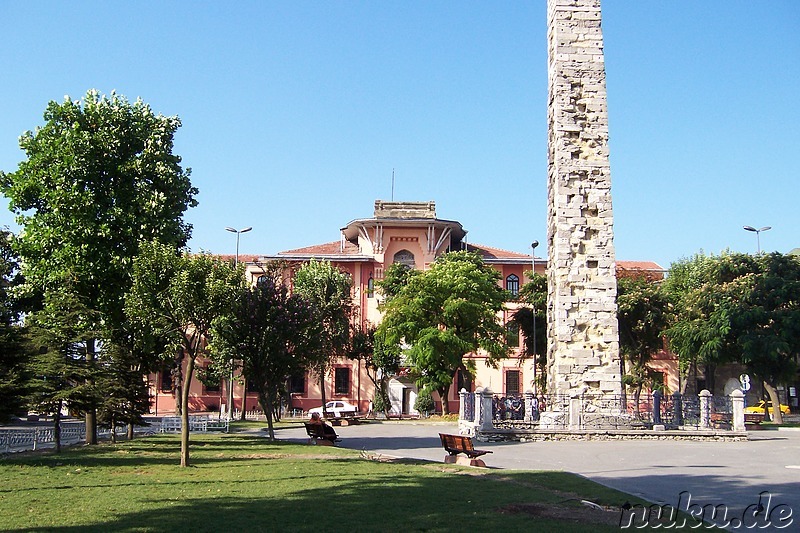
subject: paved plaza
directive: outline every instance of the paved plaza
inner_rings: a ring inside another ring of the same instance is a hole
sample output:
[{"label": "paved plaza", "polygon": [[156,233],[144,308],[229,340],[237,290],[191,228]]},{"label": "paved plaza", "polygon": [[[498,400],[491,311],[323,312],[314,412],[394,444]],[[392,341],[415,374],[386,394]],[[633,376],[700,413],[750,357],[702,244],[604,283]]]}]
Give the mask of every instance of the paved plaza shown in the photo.
[{"label": "paved plaza", "polygon": [[[572,441],[481,443],[475,447],[492,450],[493,454],[483,457],[490,468],[530,470],[559,470],[579,474],[599,483],[640,497],[655,503],[677,505],[682,491],[691,495],[691,503],[725,505],[729,511],[729,517],[740,516],[747,506],[758,503],[760,493],[766,491],[772,495],[771,508],[783,503],[792,509],[794,522],[787,531],[800,526],[800,429],[751,431],[751,440],[740,442],[707,442],[659,440]],[[438,433],[458,433],[456,424],[436,424],[424,422],[394,421],[336,428],[343,440],[339,446],[389,456],[442,462],[445,454],[441,447]],[[304,428],[279,430],[277,437],[283,439],[305,439]]]}]

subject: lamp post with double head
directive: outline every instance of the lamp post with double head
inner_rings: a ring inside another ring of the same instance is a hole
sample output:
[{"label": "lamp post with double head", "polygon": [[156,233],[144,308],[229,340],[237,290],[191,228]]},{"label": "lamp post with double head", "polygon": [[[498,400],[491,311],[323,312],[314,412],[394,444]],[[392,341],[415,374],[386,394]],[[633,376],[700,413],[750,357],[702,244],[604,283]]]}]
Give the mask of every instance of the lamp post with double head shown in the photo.
[{"label": "lamp post with double head", "polygon": [[760,233],[771,229],[771,226],[767,226],[759,228],[757,228],[750,226],[743,226],[743,229],[751,232],[755,232],[757,237],[757,253],[759,256],[761,252],[760,247]]},{"label": "lamp post with double head", "polygon": [[[230,371],[228,385],[228,396],[227,417],[229,422],[233,419],[233,358],[230,361]],[[226,231],[236,234],[236,243],[235,266],[238,267],[239,255],[239,243],[241,234],[251,231],[253,227],[248,227],[238,230],[232,227],[225,227]],[[245,408],[244,401],[243,399],[243,407],[242,411],[244,412]],[[243,398],[246,396],[246,390],[243,394]]]}]

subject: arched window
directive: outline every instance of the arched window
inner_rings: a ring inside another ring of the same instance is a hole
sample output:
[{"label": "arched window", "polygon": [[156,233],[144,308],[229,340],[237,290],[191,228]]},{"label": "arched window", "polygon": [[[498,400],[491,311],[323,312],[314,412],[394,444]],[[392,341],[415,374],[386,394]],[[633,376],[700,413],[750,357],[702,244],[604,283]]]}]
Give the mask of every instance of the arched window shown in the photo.
[{"label": "arched window", "polygon": [[367,287],[367,297],[369,298],[373,298],[374,296],[374,280],[372,276],[370,276],[368,280]]},{"label": "arched window", "polygon": [[409,251],[404,249],[396,253],[393,258],[393,263],[400,263],[405,265],[411,268],[415,268],[415,262],[414,255]]},{"label": "arched window", "polygon": [[506,279],[506,288],[514,297],[518,296],[519,290],[519,277],[514,274],[510,274]]}]

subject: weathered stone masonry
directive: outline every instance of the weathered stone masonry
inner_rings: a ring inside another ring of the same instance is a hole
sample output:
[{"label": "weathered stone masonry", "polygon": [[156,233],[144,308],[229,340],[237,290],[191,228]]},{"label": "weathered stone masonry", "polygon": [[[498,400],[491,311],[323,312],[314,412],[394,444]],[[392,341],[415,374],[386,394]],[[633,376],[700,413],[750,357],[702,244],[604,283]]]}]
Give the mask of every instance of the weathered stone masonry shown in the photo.
[{"label": "weathered stone masonry", "polygon": [[580,392],[620,394],[621,385],[616,296],[615,260],[608,146],[608,123],[600,0],[548,0],[548,54],[549,58],[548,145],[548,309],[548,391],[554,393],[575,393]]}]

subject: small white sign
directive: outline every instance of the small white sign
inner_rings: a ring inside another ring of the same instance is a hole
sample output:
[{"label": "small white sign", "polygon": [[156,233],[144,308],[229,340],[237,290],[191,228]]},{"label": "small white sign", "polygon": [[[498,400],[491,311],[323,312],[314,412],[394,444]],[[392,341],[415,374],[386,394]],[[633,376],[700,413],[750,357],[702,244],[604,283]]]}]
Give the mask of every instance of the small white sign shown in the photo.
[{"label": "small white sign", "polygon": [[741,374],[739,379],[741,384],[742,391],[746,392],[750,390],[750,379],[749,375],[745,374]]}]

